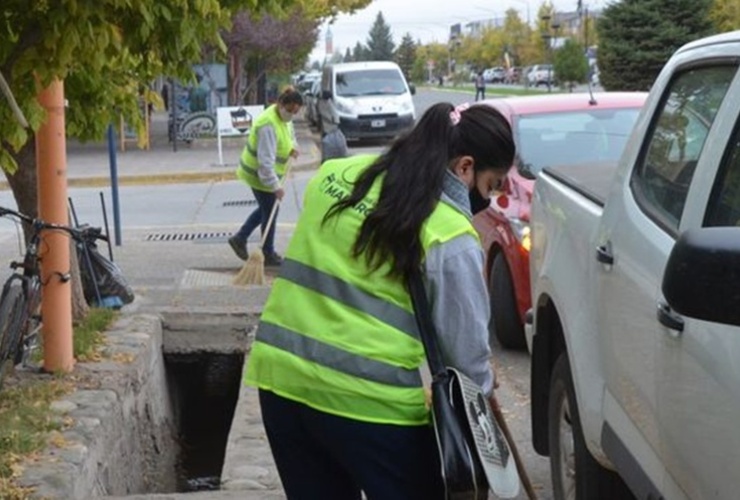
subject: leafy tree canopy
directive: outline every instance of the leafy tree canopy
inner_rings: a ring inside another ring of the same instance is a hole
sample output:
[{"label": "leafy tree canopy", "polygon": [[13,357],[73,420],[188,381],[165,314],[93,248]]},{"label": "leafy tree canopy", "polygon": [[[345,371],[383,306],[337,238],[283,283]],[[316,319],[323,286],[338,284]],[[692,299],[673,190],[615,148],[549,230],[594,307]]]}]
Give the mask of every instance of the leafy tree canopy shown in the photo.
[{"label": "leafy tree canopy", "polygon": [[410,33],[406,33],[403,38],[397,50],[396,49],[395,60],[403,72],[407,80],[411,82],[411,77],[416,56],[416,44],[411,34]]},{"label": "leafy tree canopy", "polygon": [[586,82],[589,69],[583,46],[579,43],[572,39],[567,39],[562,47],[554,53],[553,69],[558,80],[572,88],[573,84]]},{"label": "leafy tree canopy", "polygon": [[393,60],[395,45],[393,41],[390,27],[385,21],[382,12],[379,12],[373,25],[370,30],[367,42],[367,46],[369,53],[368,60],[389,61]]},{"label": "leafy tree canopy", "polygon": [[686,43],[711,33],[712,29],[709,17],[709,8],[712,0],[624,0],[607,6],[598,24],[600,81],[606,90],[649,90],[660,71],[675,50]]}]

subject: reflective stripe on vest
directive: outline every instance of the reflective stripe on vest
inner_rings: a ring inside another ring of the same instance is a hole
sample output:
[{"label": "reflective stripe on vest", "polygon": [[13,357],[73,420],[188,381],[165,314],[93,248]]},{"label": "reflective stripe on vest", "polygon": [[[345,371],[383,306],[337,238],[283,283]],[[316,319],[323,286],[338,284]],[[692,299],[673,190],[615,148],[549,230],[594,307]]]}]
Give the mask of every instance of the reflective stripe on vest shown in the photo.
[{"label": "reflective stripe on vest", "polygon": [[299,333],[268,323],[262,323],[259,328],[259,341],[285,351],[291,352],[305,360],[313,362],[349,375],[387,385],[403,387],[422,387],[422,381],[418,369],[409,370],[350,353],[346,351],[308,337]]},{"label": "reflective stripe on vest", "polygon": [[416,339],[420,338],[414,314],[378,298],[340,279],[291,259],[286,258],[281,267],[280,277],[317,292],[377,318]]}]

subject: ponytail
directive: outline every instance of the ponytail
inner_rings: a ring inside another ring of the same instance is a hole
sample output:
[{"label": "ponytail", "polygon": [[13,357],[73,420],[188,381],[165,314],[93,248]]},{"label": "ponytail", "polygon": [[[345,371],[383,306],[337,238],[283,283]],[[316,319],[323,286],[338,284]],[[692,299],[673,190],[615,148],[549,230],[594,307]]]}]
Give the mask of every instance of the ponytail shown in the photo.
[{"label": "ponytail", "polygon": [[324,221],[344,210],[355,206],[362,201],[378,178],[382,177],[382,191],[374,209],[365,219],[353,247],[354,258],[365,257],[371,269],[376,270],[388,261],[391,266],[389,275],[401,279],[407,278],[412,271],[420,267],[423,257],[423,250],[420,238],[421,227],[434,210],[441,196],[445,176],[452,159],[464,155],[474,156],[476,171],[487,168],[509,168],[513,161],[514,147],[510,128],[505,118],[490,106],[476,106],[457,112],[450,103],[437,103],[427,110],[412,131],[395,141],[388,150],[360,175],[350,196],[335,203],[325,216]]}]

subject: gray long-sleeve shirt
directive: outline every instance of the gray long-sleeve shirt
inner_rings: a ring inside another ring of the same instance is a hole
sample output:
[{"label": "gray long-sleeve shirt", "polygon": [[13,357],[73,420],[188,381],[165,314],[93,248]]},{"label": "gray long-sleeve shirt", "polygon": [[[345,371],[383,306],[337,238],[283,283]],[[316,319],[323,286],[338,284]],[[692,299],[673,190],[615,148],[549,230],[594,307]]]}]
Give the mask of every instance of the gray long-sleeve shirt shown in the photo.
[{"label": "gray long-sleeve shirt", "polygon": [[[277,153],[277,138],[274,127],[268,124],[261,127],[258,132],[257,139],[257,158],[259,166],[257,174],[260,180],[264,185],[275,191],[280,187],[280,181],[275,170],[275,164]],[[295,130],[291,123],[289,126],[294,147],[297,145]]]},{"label": "gray long-sleeve shirt", "polygon": [[[466,234],[430,249],[425,258],[426,286],[434,322],[438,330],[439,341],[445,363],[456,368],[480,385],[485,394],[490,394],[493,389],[494,377],[490,362],[491,353],[488,342],[488,325],[490,314],[488,294],[483,274],[484,255],[479,242],[472,235]],[[471,214],[467,186],[449,171],[443,185],[443,199],[470,218]]]}]

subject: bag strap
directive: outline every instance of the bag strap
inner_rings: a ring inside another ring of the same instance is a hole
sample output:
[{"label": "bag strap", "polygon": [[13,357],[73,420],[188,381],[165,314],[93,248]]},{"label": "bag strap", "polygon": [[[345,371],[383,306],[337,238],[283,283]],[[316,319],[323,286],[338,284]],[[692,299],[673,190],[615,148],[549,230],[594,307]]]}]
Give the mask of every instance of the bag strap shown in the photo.
[{"label": "bag strap", "polygon": [[417,325],[419,330],[422,343],[424,347],[430,371],[434,379],[446,373],[446,369],[437,340],[437,332],[433,321],[429,304],[421,274],[418,270],[412,273],[408,280],[408,286],[412,301]]}]

